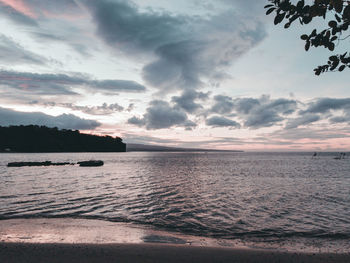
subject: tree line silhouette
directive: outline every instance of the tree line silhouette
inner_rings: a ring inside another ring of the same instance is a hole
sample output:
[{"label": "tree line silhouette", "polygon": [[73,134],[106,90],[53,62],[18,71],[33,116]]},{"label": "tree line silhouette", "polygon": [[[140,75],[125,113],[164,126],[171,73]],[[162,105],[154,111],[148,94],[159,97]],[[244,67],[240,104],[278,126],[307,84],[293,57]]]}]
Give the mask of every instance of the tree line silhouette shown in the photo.
[{"label": "tree line silhouette", "polygon": [[126,152],[126,145],[120,137],[102,136],[83,134],[76,130],[65,130],[67,129],[60,130],[57,128],[51,128],[44,126],[31,125],[25,126],[18,126],[0,127],[0,152]]}]

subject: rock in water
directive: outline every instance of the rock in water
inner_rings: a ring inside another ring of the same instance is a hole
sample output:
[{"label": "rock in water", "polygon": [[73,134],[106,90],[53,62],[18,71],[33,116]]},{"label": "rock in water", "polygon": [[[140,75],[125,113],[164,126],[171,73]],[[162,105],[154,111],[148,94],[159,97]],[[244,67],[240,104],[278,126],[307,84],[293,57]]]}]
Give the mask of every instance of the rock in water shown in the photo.
[{"label": "rock in water", "polygon": [[78,162],[79,166],[86,167],[101,166],[105,165],[103,164],[105,163],[101,160],[92,160],[88,161],[84,161]]},{"label": "rock in water", "polygon": [[72,163],[66,162],[57,163],[53,163],[50,161],[46,161],[42,162],[11,162],[6,165],[9,167],[15,167],[32,166],[57,166],[68,165],[72,165]]}]

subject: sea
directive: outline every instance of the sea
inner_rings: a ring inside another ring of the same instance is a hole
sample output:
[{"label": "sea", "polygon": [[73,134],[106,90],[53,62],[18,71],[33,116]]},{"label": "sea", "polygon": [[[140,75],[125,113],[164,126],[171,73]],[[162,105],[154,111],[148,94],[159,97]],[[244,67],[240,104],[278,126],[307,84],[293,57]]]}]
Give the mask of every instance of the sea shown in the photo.
[{"label": "sea", "polygon": [[[214,238],[222,240],[238,240],[257,247],[263,246],[268,247],[278,246],[282,247],[317,248],[323,251],[350,251],[350,158],[336,159],[338,153],[321,153],[316,156],[312,153],[228,152],[128,152],[124,153],[0,153],[0,220],[32,218],[65,218],[94,219],[117,222],[123,222],[174,233]],[[77,165],[36,167],[7,167],[7,162],[29,161],[77,162],[91,159],[104,161],[104,167],[81,167]]]}]

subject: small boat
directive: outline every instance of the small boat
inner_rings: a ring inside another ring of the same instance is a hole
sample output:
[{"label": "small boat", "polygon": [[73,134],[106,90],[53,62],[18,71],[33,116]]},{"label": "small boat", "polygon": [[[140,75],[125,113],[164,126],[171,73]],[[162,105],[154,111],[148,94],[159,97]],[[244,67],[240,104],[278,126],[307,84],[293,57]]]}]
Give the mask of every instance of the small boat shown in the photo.
[{"label": "small boat", "polygon": [[346,153],[340,153],[339,156],[334,157],[334,159],[338,160],[343,159],[345,159]]}]

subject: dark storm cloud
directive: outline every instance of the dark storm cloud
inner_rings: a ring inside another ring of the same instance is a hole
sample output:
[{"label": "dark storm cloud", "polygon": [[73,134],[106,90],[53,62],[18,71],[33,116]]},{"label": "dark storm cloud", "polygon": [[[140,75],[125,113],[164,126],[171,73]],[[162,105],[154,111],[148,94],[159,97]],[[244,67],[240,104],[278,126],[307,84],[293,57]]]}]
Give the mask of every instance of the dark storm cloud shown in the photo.
[{"label": "dark storm cloud", "polygon": [[72,87],[82,87],[93,92],[115,93],[118,92],[142,92],[146,90],[145,87],[133,81],[123,80],[94,80],[84,75],[78,74],[71,76],[63,74],[39,74],[24,72],[4,71],[0,71],[0,87],[6,87],[19,90],[26,92],[44,95],[77,95],[73,90],[72,92]]},{"label": "dark storm cloud", "polygon": [[207,126],[220,127],[227,127],[236,128],[240,128],[241,125],[237,122],[233,120],[228,119],[228,118],[217,116],[213,116],[206,120],[206,124]]},{"label": "dark storm cloud", "polygon": [[144,127],[149,130],[155,129],[159,129],[168,128],[175,126],[179,126],[184,127],[188,129],[195,127],[197,125],[195,123],[189,120],[186,114],[183,110],[172,107],[168,102],[158,100],[150,101],[150,107],[148,107],[145,113],[142,118],[133,117],[128,120],[128,124],[133,124],[142,127]]},{"label": "dark storm cloud", "polygon": [[154,12],[142,12],[138,11],[137,7],[129,2],[121,0],[113,1],[110,0],[94,1],[89,0],[84,2],[86,2],[89,9],[92,13],[97,24],[97,32],[107,43],[125,50],[130,50],[139,51],[146,50],[151,51],[163,44],[171,42],[178,39],[182,35],[179,31],[178,27],[184,24],[179,18],[166,14],[162,14]]},{"label": "dark storm cloud", "polygon": [[38,125],[42,125],[50,127],[57,127],[63,129],[74,129],[85,130],[94,129],[102,124],[94,120],[83,119],[74,115],[70,114],[64,114],[57,116],[53,116],[49,115],[39,112],[20,112],[0,107],[0,126],[19,125],[31,125],[29,124]]},{"label": "dark storm cloud", "polygon": [[11,39],[5,36],[0,34],[0,64],[7,65],[29,64],[33,64],[42,65],[47,63],[47,59],[39,55],[34,53],[27,50],[17,43]]},{"label": "dark storm cloud", "polygon": [[204,79],[214,79],[225,75],[223,70],[243,54],[262,40],[265,36],[265,31],[261,23],[254,21],[248,25],[242,20],[234,15],[232,9],[218,15],[205,18],[175,15],[168,13],[153,11],[149,9],[141,12],[136,6],[125,1],[113,1],[109,0],[95,1],[86,1],[88,8],[92,14],[97,25],[97,34],[109,45],[113,48],[124,51],[128,54],[145,54],[154,56],[154,60],[143,67],[143,78],[151,85],[162,91],[181,89],[183,90],[196,89],[202,85]]},{"label": "dark storm cloud", "polygon": [[204,107],[200,104],[195,102],[196,100],[200,100],[202,101],[208,99],[208,93],[198,92],[197,92],[193,90],[185,90],[180,96],[176,96],[172,97],[172,102],[174,102],[176,107],[180,108],[184,110],[188,113],[193,113],[200,109]]}]

